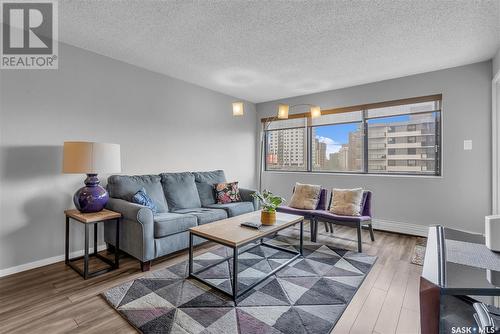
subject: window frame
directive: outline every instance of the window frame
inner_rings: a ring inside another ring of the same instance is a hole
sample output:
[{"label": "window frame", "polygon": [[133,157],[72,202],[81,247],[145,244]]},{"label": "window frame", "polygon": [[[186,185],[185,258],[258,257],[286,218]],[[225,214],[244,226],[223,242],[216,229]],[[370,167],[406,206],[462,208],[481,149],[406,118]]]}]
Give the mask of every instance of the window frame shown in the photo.
[{"label": "window frame", "polygon": [[[443,106],[441,94],[435,95],[375,103],[364,105],[327,110],[328,114],[358,112],[362,112],[362,121],[331,123],[312,125],[311,119],[307,113],[292,115],[291,119],[302,117],[307,118],[306,124],[302,127],[293,127],[267,130],[263,126],[264,140],[264,151],[260,153],[264,155],[264,163],[262,167],[265,172],[291,173],[342,174],[353,175],[372,175],[395,176],[436,177],[442,177],[442,118]],[[379,172],[369,171],[369,151],[368,124],[369,120],[384,118],[395,116],[418,115],[420,114],[430,114],[434,115],[434,149],[435,153],[434,160],[434,173],[418,172]],[[339,171],[317,170],[313,169],[313,156],[312,149],[314,137],[312,139],[312,128],[335,125],[341,125],[343,124],[359,124],[362,131],[363,155],[362,168],[360,171]],[[306,130],[305,137],[306,141],[305,146],[305,169],[301,170],[279,169],[269,169],[267,160],[268,146],[268,132],[285,130],[298,128]],[[368,110],[392,106],[400,106],[419,103],[423,102],[437,102],[439,108],[434,110],[383,116],[368,117]],[[274,121],[276,119],[268,118],[263,118],[262,122]]]}]

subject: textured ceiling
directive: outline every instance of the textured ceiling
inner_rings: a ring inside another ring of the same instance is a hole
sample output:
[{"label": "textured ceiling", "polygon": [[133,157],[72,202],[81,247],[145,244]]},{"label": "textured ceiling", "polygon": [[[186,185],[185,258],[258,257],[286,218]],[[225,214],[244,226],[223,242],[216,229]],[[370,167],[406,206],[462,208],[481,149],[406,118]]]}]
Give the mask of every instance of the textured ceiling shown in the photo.
[{"label": "textured ceiling", "polygon": [[89,1],[65,0],[59,2],[60,39],[66,43],[253,102],[258,102],[328,90],[461,65],[490,59],[500,46],[500,0],[482,1],[467,0],[457,1],[414,0],[410,1],[155,1]]}]

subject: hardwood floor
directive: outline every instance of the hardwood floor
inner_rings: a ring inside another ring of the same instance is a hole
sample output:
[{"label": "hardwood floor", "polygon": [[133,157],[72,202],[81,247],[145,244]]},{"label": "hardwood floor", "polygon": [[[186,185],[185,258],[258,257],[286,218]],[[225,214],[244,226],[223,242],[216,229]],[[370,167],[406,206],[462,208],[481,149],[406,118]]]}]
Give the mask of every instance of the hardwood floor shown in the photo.
[{"label": "hardwood floor", "polygon": [[[135,333],[134,329],[111,308],[98,294],[116,285],[143,276],[138,261],[125,256],[120,262],[120,269],[85,281],[75,272],[62,262],[13,275],[0,279],[0,333]],[[354,333],[375,333],[379,334],[402,333],[407,334],[420,333],[418,291],[418,281],[422,267],[411,264],[410,260],[416,240],[414,237],[376,231],[375,235],[376,241],[372,243],[366,230],[363,235],[363,252],[380,257],[331,333],[337,334]],[[347,227],[336,227],[333,236],[325,232],[321,226],[318,242],[332,238],[334,243],[340,247],[357,250],[355,230]],[[182,252],[173,256],[153,262],[152,271],[163,268],[187,259],[187,252]],[[215,246],[207,244],[196,250],[202,252]]]}]

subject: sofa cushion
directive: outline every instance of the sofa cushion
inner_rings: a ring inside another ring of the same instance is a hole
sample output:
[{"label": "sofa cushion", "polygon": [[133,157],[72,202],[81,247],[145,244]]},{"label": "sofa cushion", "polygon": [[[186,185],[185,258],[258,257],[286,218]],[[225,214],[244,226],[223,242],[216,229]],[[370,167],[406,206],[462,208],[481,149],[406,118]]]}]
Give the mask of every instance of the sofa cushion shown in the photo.
[{"label": "sofa cushion", "polygon": [[121,199],[132,202],[132,197],[140,190],[144,188],[149,197],[154,201],[158,212],[168,212],[168,207],[160,181],[162,179],[157,175],[138,175],[134,176],[118,175],[113,175],[108,178],[107,187],[110,197]]},{"label": "sofa cushion", "polygon": [[226,182],[225,174],[223,170],[214,170],[216,171],[198,172],[194,172],[192,173],[195,177],[196,184],[202,207],[204,206],[216,203],[216,200],[214,190],[214,184]]},{"label": "sofa cushion", "polygon": [[157,238],[165,237],[174,234],[186,231],[191,227],[197,226],[197,220],[195,216],[184,214],[171,213],[167,212],[168,213],[160,213],[153,216],[154,224],[154,237]]},{"label": "sofa cushion", "polygon": [[200,208],[201,204],[196,185],[195,184],[195,178],[193,174],[189,172],[185,172],[181,173],[164,173],[160,174],[165,197],[172,212],[179,209],[194,208]]},{"label": "sofa cushion", "polygon": [[226,211],[221,209],[201,208],[193,208],[191,209],[183,209],[175,210],[174,213],[186,214],[191,215],[196,217],[198,221],[198,225],[201,225],[220,220],[228,218]]},{"label": "sofa cushion", "polygon": [[234,203],[218,204],[212,204],[205,206],[208,208],[220,209],[224,209],[227,213],[229,217],[232,217],[247,213],[254,211],[254,206],[252,202],[232,202]]},{"label": "sofa cushion", "polygon": [[212,184],[212,185],[218,183],[226,182],[226,178],[223,170],[213,170],[215,171],[197,172],[192,172],[195,178],[196,183],[197,182],[206,182]]}]

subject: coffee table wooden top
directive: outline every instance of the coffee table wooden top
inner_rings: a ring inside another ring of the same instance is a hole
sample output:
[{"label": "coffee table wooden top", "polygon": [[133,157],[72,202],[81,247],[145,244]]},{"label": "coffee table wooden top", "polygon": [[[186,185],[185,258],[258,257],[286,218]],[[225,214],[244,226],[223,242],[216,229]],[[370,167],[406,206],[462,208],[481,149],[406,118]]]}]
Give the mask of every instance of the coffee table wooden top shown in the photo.
[{"label": "coffee table wooden top", "polygon": [[70,217],[82,223],[91,223],[109,220],[112,219],[116,219],[121,217],[120,213],[105,209],[101,211],[92,213],[83,213],[75,209],[64,210],[66,216]]},{"label": "coffee table wooden top", "polygon": [[254,241],[289,227],[303,220],[303,216],[289,214],[278,212],[276,214],[276,224],[269,226],[262,225],[261,229],[255,229],[239,225],[244,222],[260,222],[261,210],[249,213],[191,228],[190,232],[195,235],[232,247],[237,247],[245,244],[249,242]]}]

